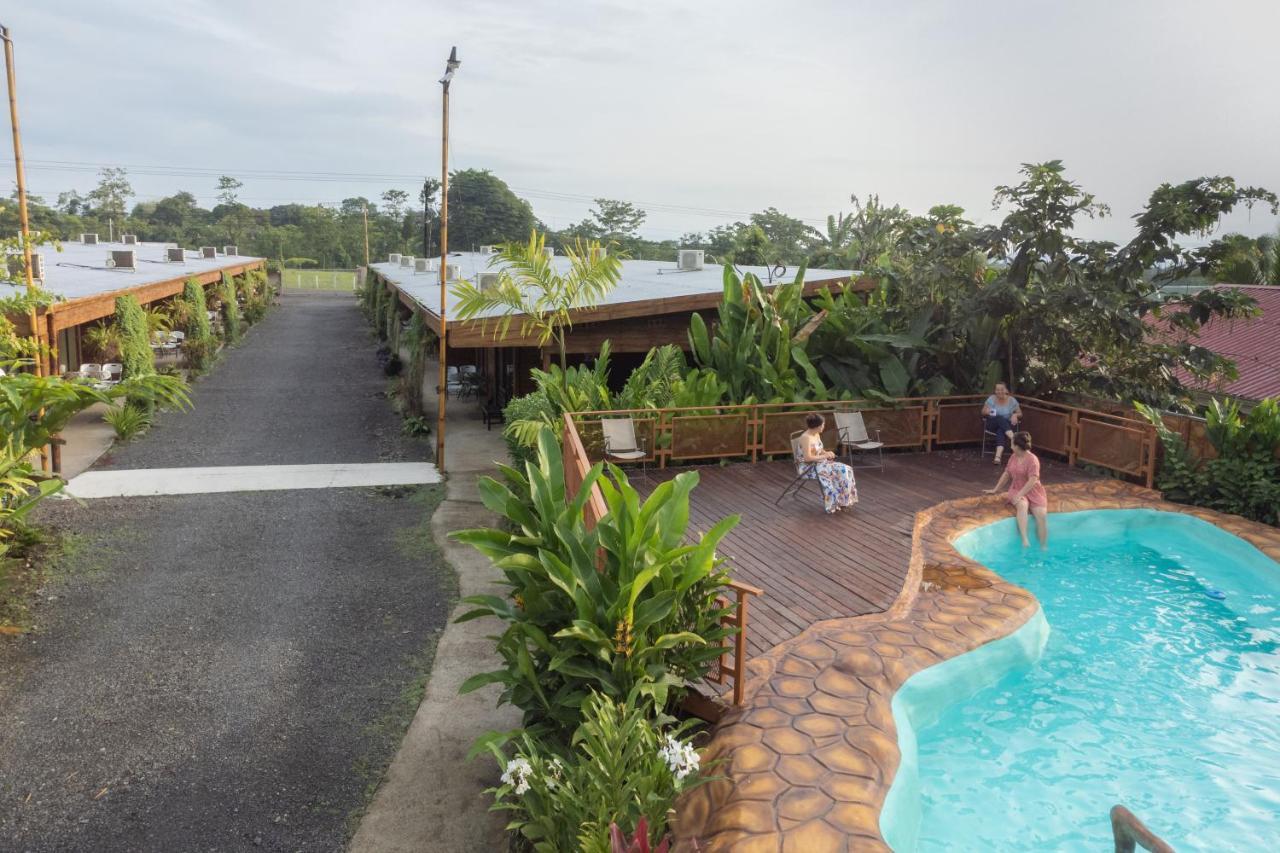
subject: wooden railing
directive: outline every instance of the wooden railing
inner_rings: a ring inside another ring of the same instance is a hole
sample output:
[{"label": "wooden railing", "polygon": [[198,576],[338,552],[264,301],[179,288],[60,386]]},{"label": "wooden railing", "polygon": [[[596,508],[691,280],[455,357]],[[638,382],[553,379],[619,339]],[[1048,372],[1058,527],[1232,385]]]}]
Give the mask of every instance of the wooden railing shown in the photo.
[{"label": "wooden railing", "polygon": [[[762,589],[731,579],[727,585],[734,598],[731,603],[721,597],[719,606],[731,605],[729,614],[722,618],[722,623],[734,629],[730,643],[726,641],[715,671],[706,679],[718,685],[732,679],[733,704],[742,704],[747,656],[746,645],[750,596],[763,595]],[[578,494],[593,464],[572,419],[567,413],[564,417],[563,442],[564,472],[567,492],[572,497]],[[584,521],[591,528],[608,512],[601,489],[593,485],[592,492],[584,506]],[[733,664],[725,663],[732,649]]]},{"label": "wooden railing", "polygon": [[[663,469],[669,465],[728,459],[752,461],[790,453],[789,434],[804,427],[804,416],[811,412],[860,411],[870,432],[879,431],[885,446],[929,452],[938,447],[982,442],[981,407],[987,395],[959,395],[953,396],[900,398],[889,401],[867,400],[580,412],[565,416],[573,424],[587,461],[603,457],[601,418],[632,417],[641,447],[649,449],[648,461]],[[1151,487],[1155,476],[1158,440],[1154,427],[1145,421],[1101,411],[1032,398],[1019,398],[1023,416],[1021,427],[1032,433],[1036,452],[1103,467]],[[828,417],[826,444],[835,444],[834,418]]]},{"label": "wooden railing", "polygon": [[1115,853],[1133,853],[1138,845],[1152,853],[1174,853],[1173,848],[1153,833],[1129,810],[1121,805],[1116,805],[1109,811],[1113,832]]}]

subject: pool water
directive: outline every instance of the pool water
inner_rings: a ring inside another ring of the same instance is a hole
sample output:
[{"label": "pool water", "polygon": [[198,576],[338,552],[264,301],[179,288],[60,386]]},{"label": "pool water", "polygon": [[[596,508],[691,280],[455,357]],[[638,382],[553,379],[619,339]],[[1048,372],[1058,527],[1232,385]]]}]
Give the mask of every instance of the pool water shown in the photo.
[{"label": "pool water", "polygon": [[956,549],[1037,595],[1050,630],[1039,661],[1021,660],[996,683],[942,710],[935,723],[917,732],[920,802],[918,850],[1111,850],[1110,807],[1123,803],[1177,850],[1273,850],[1280,846],[1280,566],[1244,541],[1192,516],[1148,510],[1106,510],[1050,515],[1050,548],[1021,547],[1011,518],[976,530],[957,539]]}]

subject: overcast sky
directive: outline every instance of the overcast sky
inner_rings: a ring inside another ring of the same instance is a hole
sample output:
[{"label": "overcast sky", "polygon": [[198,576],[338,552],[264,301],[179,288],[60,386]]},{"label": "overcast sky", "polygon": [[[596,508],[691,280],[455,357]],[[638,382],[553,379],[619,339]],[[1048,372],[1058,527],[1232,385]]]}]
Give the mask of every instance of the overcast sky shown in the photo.
[{"label": "overcast sky", "polygon": [[[1280,106],[1276,69],[1280,6],[1275,0],[1038,0],[771,2],[638,0],[608,3],[477,0],[308,0],[43,0],[10,5],[5,21],[16,39],[21,116],[30,189],[52,201],[61,189],[92,187],[94,172],[36,167],[49,161],[127,165],[140,200],[187,189],[212,206],[214,176],[147,175],[164,167],[224,171],[244,179],[243,200],[254,205],[376,196],[391,185],[414,190],[422,175],[439,173],[440,77],[450,45],[457,44],[462,65],[453,84],[451,166],[490,168],[532,203],[536,214],[554,228],[581,219],[595,195],[632,200],[650,210],[644,233],[658,240],[709,228],[771,205],[819,225],[828,213],[849,209],[849,195],[873,193],[921,213],[934,203],[959,203],[978,221],[991,221],[992,187],[1015,180],[1019,162],[1061,158],[1072,176],[1114,209],[1112,218],[1080,229],[1086,235],[1127,240],[1130,219],[1158,183],[1220,173],[1280,191]],[[1228,228],[1258,235],[1276,226],[1268,211],[1233,215]],[[250,175],[283,171],[371,176],[333,180],[282,180]]]}]

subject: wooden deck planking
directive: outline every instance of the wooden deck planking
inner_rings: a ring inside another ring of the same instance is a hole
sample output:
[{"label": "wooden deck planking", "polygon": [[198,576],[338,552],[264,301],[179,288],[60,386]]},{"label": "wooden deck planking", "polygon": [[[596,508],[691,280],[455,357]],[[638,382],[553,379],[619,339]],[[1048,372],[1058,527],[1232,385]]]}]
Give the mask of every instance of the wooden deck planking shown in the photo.
[{"label": "wooden deck planking", "polygon": [[[942,501],[976,495],[996,482],[998,469],[971,449],[886,455],[884,470],[860,469],[856,471],[860,503],[852,510],[829,516],[824,513],[815,485],[807,484],[800,499],[787,498],[775,508],[774,501],[795,474],[790,462],[701,466],[650,471],[632,480],[643,495],[681,471],[696,470],[701,480],[692,497],[690,535],[694,539],[727,515],[739,514],[743,521],[723,540],[720,551],[735,578],[762,588],[766,594],[751,601],[748,641],[751,656],[760,654],[821,620],[883,611],[896,599],[907,573],[915,512]],[[1092,479],[1097,475],[1044,458],[1042,472],[1046,485]]]}]

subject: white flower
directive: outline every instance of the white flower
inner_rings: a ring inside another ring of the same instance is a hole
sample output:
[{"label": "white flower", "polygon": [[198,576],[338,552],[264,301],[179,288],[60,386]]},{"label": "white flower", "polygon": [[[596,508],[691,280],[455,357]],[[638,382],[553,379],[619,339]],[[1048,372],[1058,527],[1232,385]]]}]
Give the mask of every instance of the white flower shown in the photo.
[{"label": "white flower", "polygon": [[546,786],[549,791],[553,791],[557,789],[558,785],[562,778],[563,767],[561,762],[558,757],[553,757],[548,764],[548,772],[544,779]]},{"label": "white flower", "polygon": [[683,781],[685,777],[697,771],[700,765],[700,758],[691,744],[682,742],[670,735],[664,735],[659,748],[659,754],[677,781]]},{"label": "white flower", "polygon": [[521,795],[529,790],[529,778],[532,774],[532,768],[528,760],[521,755],[508,762],[504,772],[500,777],[503,784],[514,785],[514,794]]}]

